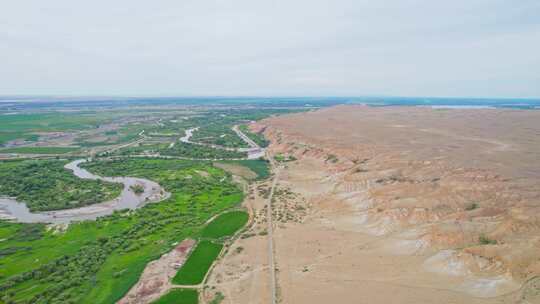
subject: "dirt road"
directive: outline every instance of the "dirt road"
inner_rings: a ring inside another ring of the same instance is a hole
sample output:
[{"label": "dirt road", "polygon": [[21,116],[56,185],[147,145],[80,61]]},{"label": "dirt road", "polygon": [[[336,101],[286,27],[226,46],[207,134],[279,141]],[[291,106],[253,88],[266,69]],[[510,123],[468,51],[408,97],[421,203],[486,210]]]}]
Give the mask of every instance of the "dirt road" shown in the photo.
[{"label": "dirt road", "polygon": [[259,148],[261,147],[250,138],[246,135],[239,129],[238,125],[236,125],[231,129],[243,140],[252,148]]},{"label": "dirt road", "polygon": [[267,157],[271,164],[271,168],[275,173],[267,203],[267,218],[268,228],[267,226],[268,234],[268,249],[270,282],[271,296],[271,304],[276,304],[276,281],[275,268],[274,245],[273,237],[272,204],[272,200],[275,189],[279,179],[280,167],[276,165],[275,161],[272,155],[268,153]]}]

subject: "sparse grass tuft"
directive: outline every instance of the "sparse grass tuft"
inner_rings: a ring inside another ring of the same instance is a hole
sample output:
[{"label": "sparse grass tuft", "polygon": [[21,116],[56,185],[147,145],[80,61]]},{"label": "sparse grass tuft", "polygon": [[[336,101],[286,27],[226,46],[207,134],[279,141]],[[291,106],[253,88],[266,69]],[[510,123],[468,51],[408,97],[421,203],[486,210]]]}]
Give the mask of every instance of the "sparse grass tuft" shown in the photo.
[{"label": "sparse grass tuft", "polygon": [[215,295],[215,297],[208,303],[211,304],[218,304],[222,303],[225,298],[223,294],[221,292],[217,292]]},{"label": "sparse grass tuft", "polygon": [[493,239],[491,239],[488,237],[484,235],[480,235],[479,238],[479,243],[482,245],[494,245],[498,243],[497,240]]},{"label": "sparse grass tuft", "polygon": [[478,208],[478,204],[476,203],[470,203],[466,205],[465,208],[466,211],[470,211]]}]

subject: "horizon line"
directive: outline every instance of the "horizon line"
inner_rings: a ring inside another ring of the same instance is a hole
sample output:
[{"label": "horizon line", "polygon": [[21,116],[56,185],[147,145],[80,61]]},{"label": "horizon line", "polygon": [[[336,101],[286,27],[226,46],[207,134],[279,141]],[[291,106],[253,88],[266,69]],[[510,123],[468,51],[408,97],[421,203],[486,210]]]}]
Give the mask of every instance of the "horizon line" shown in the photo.
[{"label": "horizon line", "polygon": [[242,99],[249,98],[255,98],[259,99],[266,98],[289,98],[293,99],[308,98],[393,98],[419,98],[442,99],[460,99],[483,100],[536,100],[540,101],[540,97],[504,97],[484,96],[480,97],[476,96],[441,96],[419,95],[164,95],[118,95],[114,94],[110,95],[87,95],[83,94],[79,95],[63,94],[9,94],[4,95],[0,94],[0,102],[5,98],[10,98],[21,99],[16,101],[25,101],[24,99],[40,98],[55,99],[85,98],[96,99],[110,98],[119,99],[133,99],[156,98],[164,99],[185,98],[193,98],[197,99],[210,98],[220,98],[229,99],[238,98]]}]

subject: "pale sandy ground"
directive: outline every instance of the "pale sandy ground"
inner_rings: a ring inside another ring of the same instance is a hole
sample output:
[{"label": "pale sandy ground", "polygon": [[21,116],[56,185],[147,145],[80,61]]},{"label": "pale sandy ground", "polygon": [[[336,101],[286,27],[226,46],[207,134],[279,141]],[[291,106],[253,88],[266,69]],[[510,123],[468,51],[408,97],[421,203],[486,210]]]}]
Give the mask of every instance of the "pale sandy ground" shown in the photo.
[{"label": "pale sandy ground", "polygon": [[[361,221],[353,215],[355,210],[334,198],[335,194],[325,193],[325,184],[300,179],[296,176],[289,176],[285,182],[295,185],[294,189],[302,191],[305,196],[311,197],[313,204],[309,217],[303,224],[292,224],[276,229],[275,236],[279,281],[282,303],[512,303],[513,295],[490,298],[480,298],[482,291],[495,281],[485,281],[486,287],[474,276],[455,276],[430,272],[424,265],[427,259],[433,254],[432,250],[421,252],[409,249],[407,243],[402,244],[403,239],[393,238],[393,234],[378,236],[363,232],[364,228]],[[512,292],[518,286],[510,283],[506,286],[499,286],[500,293]],[[301,169],[305,176],[316,176],[318,169],[314,165],[313,172],[308,171],[305,166]],[[297,166],[289,165],[289,170],[298,170]],[[318,193],[314,193],[314,189],[320,189]]]},{"label": "pale sandy ground", "polygon": [[[540,112],[505,110],[438,110],[419,108],[372,108],[357,106],[341,106],[315,112],[277,117],[263,121],[253,128],[266,128],[265,134],[272,139],[271,152],[295,155],[298,161],[286,163],[280,178],[279,189],[290,189],[290,193],[279,193],[274,203],[276,265],[279,303],[540,303],[540,162]],[[266,240],[261,235],[238,240],[210,277],[210,290],[224,292],[226,303],[269,303]],[[260,221],[264,223],[264,200],[255,195],[245,203],[252,206]],[[478,239],[483,236],[498,244],[482,245]],[[257,232],[266,226],[256,223],[251,230]],[[241,253],[234,253],[235,245],[245,248]]]},{"label": "pale sandy ground", "polygon": [[138,282],[130,290],[117,304],[143,304],[150,303],[158,299],[173,287],[171,281],[177,271],[178,266],[182,265],[185,261],[187,256],[195,244],[195,240],[187,239],[179,244],[171,251],[160,257],[160,259],[150,262],[145,268]]},{"label": "pale sandy ground", "polygon": [[269,303],[270,299],[268,265],[267,240],[265,235],[258,234],[266,230],[264,211],[265,199],[259,195],[255,188],[260,184],[255,183],[250,185],[248,190],[250,194],[246,199],[243,204],[250,212],[253,218],[252,224],[231,246],[229,250],[213,269],[208,278],[202,297],[205,303],[214,298],[217,292],[221,292],[226,297],[222,303],[239,304],[260,304]]}]

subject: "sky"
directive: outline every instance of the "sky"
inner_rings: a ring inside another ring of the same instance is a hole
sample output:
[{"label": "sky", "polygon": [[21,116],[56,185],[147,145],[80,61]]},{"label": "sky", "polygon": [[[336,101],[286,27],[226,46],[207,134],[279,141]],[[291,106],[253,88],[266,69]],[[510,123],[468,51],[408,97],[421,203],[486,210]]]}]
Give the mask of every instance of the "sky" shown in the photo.
[{"label": "sky", "polygon": [[368,96],[373,95],[406,96],[488,97],[540,97],[540,0],[534,0],[295,0],[100,0],[84,1],[62,0],[19,0],[0,2],[0,95],[238,96]]}]

